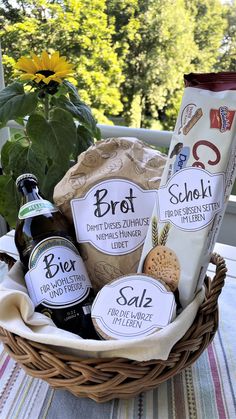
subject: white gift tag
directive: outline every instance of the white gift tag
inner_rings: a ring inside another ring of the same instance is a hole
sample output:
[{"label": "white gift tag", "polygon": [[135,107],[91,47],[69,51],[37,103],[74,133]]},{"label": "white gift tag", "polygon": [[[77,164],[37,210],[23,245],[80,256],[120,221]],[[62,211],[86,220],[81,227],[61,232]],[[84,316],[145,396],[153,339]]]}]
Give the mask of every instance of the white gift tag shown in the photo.
[{"label": "white gift tag", "polygon": [[104,286],[95,299],[92,308],[92,319],[98,333],[105,339],[129,339],[141,337],[151,334],[168,325],[173,319],[176,313],[176,307],[174,294],[166,289],[163,283],[147,275],[134,274],[122,277]]},{"label": "white gift tag", "polygon": [[71,205],[77,240],[80,243],[90,243],[98,250],[110,255],[121,255],[128,254],[142,245],[145,239],[156,196],[156,190],[144,190],[134,183],[123,179],[113,179],[104,181],[91,188],[83,198],[71,199]]}]

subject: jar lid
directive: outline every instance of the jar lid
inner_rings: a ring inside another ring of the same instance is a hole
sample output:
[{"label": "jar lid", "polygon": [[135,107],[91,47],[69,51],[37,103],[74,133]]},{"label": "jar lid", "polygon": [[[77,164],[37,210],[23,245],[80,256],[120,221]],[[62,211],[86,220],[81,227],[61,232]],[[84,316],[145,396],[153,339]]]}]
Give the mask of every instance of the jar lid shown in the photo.
[{"label": "jar lid", "polygon": [[38,182],[38,180],[36,176],[30,173],[27,173],[23,174],[17,177],[15,184],[16,182],[16,186],[18,186],[21,181],[27,179],[31,179],[35,181],[36,182]]},{"label": "jar lid", "polygon": [[174,295],[164,283],[148,275],[138,274],[133,274],[121,277],[104,286],[97,295],[93,303],[91,313],[93,324],[98,334],[105,339],[131,339],[143,337],[151,334],[168,325],[176,317],[176,305]]}]

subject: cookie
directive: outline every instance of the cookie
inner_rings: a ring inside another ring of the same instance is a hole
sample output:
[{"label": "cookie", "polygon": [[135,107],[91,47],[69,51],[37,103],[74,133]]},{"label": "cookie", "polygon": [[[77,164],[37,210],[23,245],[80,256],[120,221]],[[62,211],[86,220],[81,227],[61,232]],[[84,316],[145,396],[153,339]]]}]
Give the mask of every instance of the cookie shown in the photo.
[{"label": "cookie", "polygon": [[143,273],[148,274],[157,279],[164,281],[170,288],[173,292],[177,289],[180,275],[180,267],[179,262],[176,255],[172,250],[165,246],[158,245],[151,250],[146,257],[144,262],[143,269]]}]

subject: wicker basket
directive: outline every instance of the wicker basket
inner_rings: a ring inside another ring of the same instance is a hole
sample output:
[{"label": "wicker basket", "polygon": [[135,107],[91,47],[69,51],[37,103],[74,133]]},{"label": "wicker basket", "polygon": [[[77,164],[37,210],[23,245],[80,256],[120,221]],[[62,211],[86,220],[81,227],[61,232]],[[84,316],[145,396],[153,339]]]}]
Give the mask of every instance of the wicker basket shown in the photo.
[{"label": "wicker basket", "polygon": [[[211,261],[217,268],[213,279],[206,277],[205,283],[206,289],[206,297],[199,309],[193,324],[184,336],[173,347],[167,360],[155,360],[140,362],[122,358],[90,358],[84,359],[59,353],[55,350],[48,349],[46,345],[41,344],[22,338],[0,327],[0,337],[8,354],[18,362],[29,375],[45,380],[54,388],[66,389],[78,397],[87,397],[99,402],[105,402],[115,398],[121,398],[125,399],[136,396],[141,392],[152,389],[192,364],[200,355],[213,339],[218,326],[218,310],[217,301],[223,287],[227,269],[223,257],[213,253]],[[13,264],[13,260],[6,255],[1,254],[0,259],[7,262],[10,268]]]}]

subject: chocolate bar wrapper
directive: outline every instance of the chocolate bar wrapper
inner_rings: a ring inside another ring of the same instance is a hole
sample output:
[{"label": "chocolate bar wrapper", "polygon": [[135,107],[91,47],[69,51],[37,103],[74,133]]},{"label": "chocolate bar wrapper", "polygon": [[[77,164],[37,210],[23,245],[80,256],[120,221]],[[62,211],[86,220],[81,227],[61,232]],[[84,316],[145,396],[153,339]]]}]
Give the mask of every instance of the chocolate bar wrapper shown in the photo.
[{"label": "chocolate bar wrapper", "polygon": [[[236,156],[236,89],[236,73],[212,73],[208,74],[190,74],[185,76],[185,88],[181,105],[171,142],[167,162],[161,180],[161,186],[157,193],[156,202],[148,231],[139,265],[138,272],[142,271],[170,283],[173,290],[178,291],[180,302],[183,308],[191,302],[195,295],[202,286],[212,251],[214,247],[222,220],[235,178]],[[155,256],[151,262],[152,251],[156,247]],[[175,287],[173,283],[173,277],[175,281]]]}]

